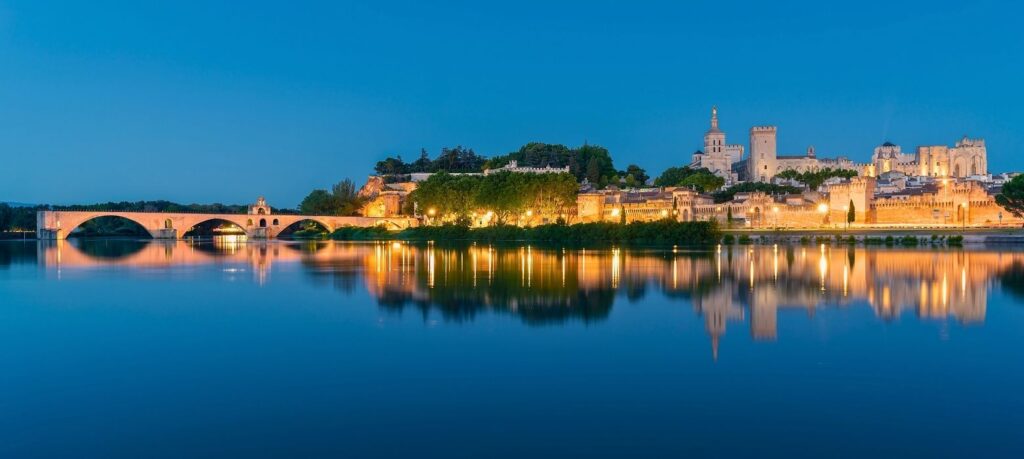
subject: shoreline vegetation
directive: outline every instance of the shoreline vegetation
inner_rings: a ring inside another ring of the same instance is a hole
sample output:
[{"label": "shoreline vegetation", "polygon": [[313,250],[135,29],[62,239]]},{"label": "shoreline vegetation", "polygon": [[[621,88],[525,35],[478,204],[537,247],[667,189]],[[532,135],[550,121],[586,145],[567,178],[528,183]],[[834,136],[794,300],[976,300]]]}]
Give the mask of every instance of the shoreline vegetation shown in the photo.
[{"label": "shoreline vegetation", "polygon": [[503,225],[474,228],[457,225],[422,226],[394,232],[378,227],[367,228],[351,227],[339,228],[330,235],[331,240],[346,241],[397,240],[427,242],[522,242],[576,244],[601,243],[698,245],[714,245],[720,240],[721,232],[715,223],[706,221],[696,222],[655,221],[625,224],[605,223],[551,224],[528,227],[520,227],[513,225]]}]

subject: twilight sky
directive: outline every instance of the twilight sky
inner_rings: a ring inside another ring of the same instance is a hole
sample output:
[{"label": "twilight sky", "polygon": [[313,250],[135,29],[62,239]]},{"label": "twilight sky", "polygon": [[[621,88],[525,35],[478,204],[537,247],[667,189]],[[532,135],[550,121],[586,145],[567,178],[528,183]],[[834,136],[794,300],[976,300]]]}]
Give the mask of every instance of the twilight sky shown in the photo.
[{"label": "twilight sky", "polygon": [[777,124],[780,153],[799,153],[812,143],[820,156],[846,155],[865,162],[876,145],[888,139],[911,151],[918,144],[951,144],[965,133],[988,140],[990,170],[1021,170],[1024,141],[1024,32],[1019,23],[1024,7],[1015,2],[790,2],[553,2],[329,2],[203,1],[143,2],[0,0],[0,201],[63,203],[151,199],[196,202],[248,203],[262,193],[275,206],[295,206],[308,191],[348,177],[362,183],[376,161],[395,154],[414,160],[423,146],[433,155],[443,146],[465,145],[487,156],[507,153],[532,140],[576,146],[585,140],[608,147],[620,169],[636,162],[655,175],[668,166],[684,164],[701,144],[711,105],[717,103],[729,142],[747,144],[750,125]]}]

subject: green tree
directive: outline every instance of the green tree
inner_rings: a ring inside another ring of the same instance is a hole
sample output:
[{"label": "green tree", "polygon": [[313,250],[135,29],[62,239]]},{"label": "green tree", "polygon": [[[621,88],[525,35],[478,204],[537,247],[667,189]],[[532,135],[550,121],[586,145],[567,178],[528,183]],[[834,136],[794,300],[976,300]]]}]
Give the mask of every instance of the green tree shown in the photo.
[{"label": "green tree", "polygon": [[339,206],[339,204],[334,195],[326,190],[320,189],[315,189],[306,196],[299,205],[299,209],[302,214],[309,215],[334,215]]},{"label": "green tree", "polygon": [[727,225],[730,229],[732,227],[733,221],[734,220],[731,206],[727,206]]},{"label": "green tree", "polygon": [[705,170],[700,171],[690,175],[681,181],[678,186],[692,187],[701,192],[710,192],[721,188],[725,183],[724,179]]},{"label": "green tree", "polygon": [[620,206],[620,213],[619,211],[620,219],[620,224],[626,224],[627,222],[626,211],[624,207],[625,206]]},{"label": "green tree", "polygon": [[345,179],[332,186],[332,191],[337,207],[334,212],[334,215],[357,215],[365,204],[365,200],[359,197],[357,188],[353,181],[349,179]]},{"label": "green tree", "polygon": [[619,174],[625,177],[632,177],[635,182],[641,186],[645,185],[650,178],[647,174],[646,170],[634,164],[627,165],[627,169]]},{"label": "green tree", "polygon": [[308,215],[358,215],[365,203],[364,199],[359,197],[355,184],[349,179],[345,179],[332,186],[331,191],[316,189],[309,193],[299,205],[300,213]]},{"label": "green tree", "polygon": [[428,151],[424,148],[421,148],[420,157],[414,162],[412,164],[410,168],[410,172],[415,172],[424,173],[433,171],[433,163],[429,157]]},{"label": "green tree", "polygon": [[410,201],[415,202],[419,208],[420,213],[426,213],[432,210],[440,221],[468,223],[470,214],[477,206],[476,198],[483,178],[476,176],[455,176],[444,172],[440,172],[430,176],[427,180],[419,183],[416,189],[410,195]]},{"label": "green tree", "polygon": [[574,176],[570,174],[523,174],[527,209],[546,215],[558,215],[560,219],[562,214],[566,214],[575,206],[579,187]]},{"label": "green tree", "polygon": [[700,168],[694,169],[687,166],[681,167],[671,167],[667,169],[654,181],[654,185],[659,187],[680,186],[692,187],[702,192],[708,192],[716,190],[722,187],[725,183],[723,178],[719,177],[706,168]]},{"label": "green tree", "polygon": [[1003,185],[1001,192],[995,198],[997,203],[1013,215],[1019,218],[1024,218],[1024,173],[1014,177]]},{"label": "green tree", "polygon": [[526,209],[527,197],[526,176],[533,174],[520,174],[505,171],[484,176],[477,193],[476,202],[486,212],[493,212],[497,224],[502,225],[511,221],[512,217],[523,213]]},{"label": "green tree", "polygon": [[693,170],[688,167],[669,167],[654,181],[654,185],[659,187],[676,186],[687,177],[693,173]]},{"label": "green tree", "polygon": [[790,186],[758,182],[743,182],[712,193],[715,203],[722,203],[732,200],[737,193],[754,192],[761,192],[772,195],[801,193],[802,189]]},{"label": "green tree", "polygon": [[591,158],[587,163],[586,174],[585,178],[592,184],[595,186],[599,186],[601,179],[601,173],[599,161],[595,158]]},{"label": "green tree", "polygon": [[377,162],[374,169],[378,175],[391,175],[406,174],[409,172],[407,167],[400,155],[396,158],[389,157],[384,160]]},{"label": "green tree", "polygon": [[847,224],[855,222],[856,215],[855,206],[853,200],[851,199],[848,206],[847,220]]},{"label": "green tree", "polygon": [[801,173],[792,169],[788,169],[776,174],[776,177],[787,179],[792,179],[804,184],[810,189],[814,190],[821,186],[825,180],[834,177],[838,177],[848,179],[858,175],[857,171],[846,169],[839,169],[825,168],[820,170]]},{"label": "green tree", "polygon": [[14,211],[12,207],[5,203],[0,203],[0,231],[9,231],[11,230],[14,218]]}]

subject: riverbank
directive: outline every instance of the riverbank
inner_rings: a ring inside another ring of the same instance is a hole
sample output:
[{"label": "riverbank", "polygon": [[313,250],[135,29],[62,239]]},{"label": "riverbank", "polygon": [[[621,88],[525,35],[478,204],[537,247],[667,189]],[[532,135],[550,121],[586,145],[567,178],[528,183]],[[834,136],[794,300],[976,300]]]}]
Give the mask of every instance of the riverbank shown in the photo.
[{"label": "riverbank", "polygon": [[888,238],[898,240],[913,237],[922,242],[960,240],[962,244],[1007,244],[1024,245],[1024,230],[1017,228],[969,228],[965,231],[951,228],[868,228],[860,227],[847,230],[824,229],[820,230],[807,229],[803,230],[763,229],[722,229],[723,238],[731,235],[737,240],[745,236],[754,241],[766,240],[775,243],[797,243],[808,240],[848,240],[851,236],[859,243],[870,243]]},{"label": "riverbank", "polygon": [[689,222],[659,221],[627,224],[601,223],[585,223],[569,225],[550,224],[524,228],[510,225],[475,228],[451,225],[415,227],[396,232],[380,228],[342,227],[331,234],[331,239],[347,241],[376,240],[397,240],[446,242],[450,241],[499,242],[535,242],[568,244],[611,243],[700,245],[717,244],[721,235],[717,226],[711,222]]}]

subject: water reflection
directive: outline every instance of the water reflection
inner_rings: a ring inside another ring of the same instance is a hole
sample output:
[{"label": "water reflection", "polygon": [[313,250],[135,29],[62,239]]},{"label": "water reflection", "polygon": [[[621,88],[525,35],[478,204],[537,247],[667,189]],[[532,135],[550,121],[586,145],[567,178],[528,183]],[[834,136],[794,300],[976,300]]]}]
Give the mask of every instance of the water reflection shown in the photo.
[{"label": "water reflection", "polygon": [[[691,308],[702,318],[714,355],[728,329],[746,326],[754,339],[777,340],[780,310],[802,310],[811,316],[820,308],[869,307],[882,322],[910,315],[923,320],[954,320],[964,324],[983,323],[990,289],[1000,285],[1013,295],[1024,296],[1024,253],[989,250],[872,249],[824,246],[750,246],[718,247],[708,251],[607,249],[581,250],[476,245],[458,248],[397,243],[312,243],[252,242],[228,237],[204,241],[177,242],[99,241],[56,241],[37,245],[37,260],[49,272],[98,266],[165,267],[211,263],[242,265],[252,272],[255,284],[266,285],[276,263],[297,263],[314,282],[328,282],[346,295],[362,288],[371,294],[382,308],[393,311],[414,310],[426,317],[435,312],[448,321],[469,321],[481,313],[509,314],[532,326],[573,321],[596,324],[608,318],[617,299],[635,302],[654,291]],[[0,247],[0,264],[26,257],[25,244],[6,244]]]}]

